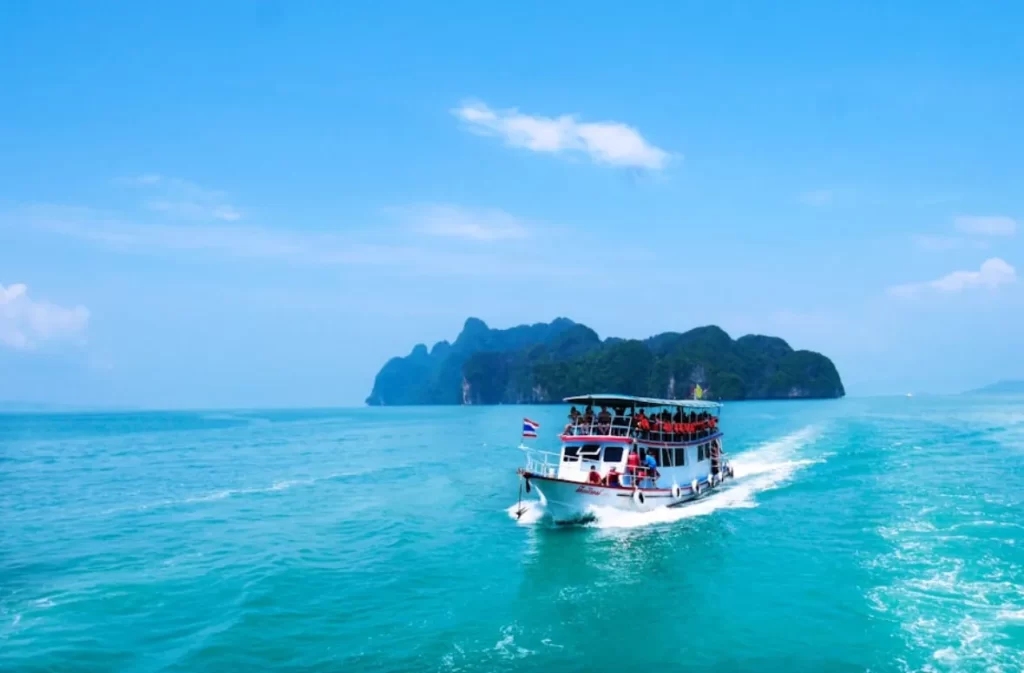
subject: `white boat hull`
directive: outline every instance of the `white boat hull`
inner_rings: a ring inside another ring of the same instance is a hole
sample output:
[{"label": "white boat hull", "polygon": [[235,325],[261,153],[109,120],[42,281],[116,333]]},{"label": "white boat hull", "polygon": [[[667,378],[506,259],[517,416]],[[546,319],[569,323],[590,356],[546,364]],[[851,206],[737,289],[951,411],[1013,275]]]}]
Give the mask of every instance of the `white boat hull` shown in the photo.
[{"label": "white boat hull", "polygon": [[609,487],[571,481],[527,473],[523,475],[529,483],[530,491],[536,491],[544,504],[545,512],[557,523],[577,522],[593,518],[601,508],[611,508],[625,511],[644,512],[662,508],[680,506],[698,499],[720,487],[722,480],[710,480],[706,478],[698,482],[696,491],[689,485],[670,488],[646,489],[635,489],[627,487]]}]

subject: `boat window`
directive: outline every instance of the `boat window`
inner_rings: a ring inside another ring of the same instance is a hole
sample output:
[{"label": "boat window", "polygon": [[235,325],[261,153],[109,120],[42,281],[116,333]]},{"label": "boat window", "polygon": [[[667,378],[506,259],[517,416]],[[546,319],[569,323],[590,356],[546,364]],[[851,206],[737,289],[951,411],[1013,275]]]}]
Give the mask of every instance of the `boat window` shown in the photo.
[{"label": "boat window", "polygon": [[621,461],[623,453],[623,446],[606,446],[604,450],[604,462],[617,463]]},{"label": "boat window", "polygon": [[698,446],[698,454],[697,458],[698,462],[700,462],[704,460],[704,445],[702,444]]},{"label": "boat window", "polygon": [[578,454],[580,447],[578,446],[565,446],[563,452],[563,462],[572,462],[578,460]]},{"label": "boat window", "polygon": [[601,446],[598,444],[586,444],[580,447],[579,452],[580,458],[586,460],[597,460],[599,457]]},{"label": "boat window", "polygon": [[685,448],[676,448],[675,450],[674,463],[675,466],[682,466],[686,464],[685,459]]}]

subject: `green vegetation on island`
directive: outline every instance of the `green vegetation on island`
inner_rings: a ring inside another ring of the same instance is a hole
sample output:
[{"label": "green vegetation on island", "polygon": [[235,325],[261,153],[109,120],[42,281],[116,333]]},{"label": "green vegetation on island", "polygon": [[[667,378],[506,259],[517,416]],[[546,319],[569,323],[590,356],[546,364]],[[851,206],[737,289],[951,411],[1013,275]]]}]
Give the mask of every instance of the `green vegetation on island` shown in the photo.
[{"label": "green vegetation on island", "polygon": [[663,333],[641,341],[613,338],[601,340],[592,329],[565,318],[502,330],[489,328],[479,319],[469,318],[455,343],[439,342],[428,351],[425,345],[417,345],[408,356],[391,358],[377,375],[368,405],[541,403],[559,402],[566,396],[591,392],[603,392],[673,398],[688,398],[694,385],[700,384],[708,398],[723,400],[809,398],[839,398],[845,394],[838,372],[829,358],[811,351],[795,350],[778,337],[750,335],[734,340],[718,326],[699,327],[683,333]]}]

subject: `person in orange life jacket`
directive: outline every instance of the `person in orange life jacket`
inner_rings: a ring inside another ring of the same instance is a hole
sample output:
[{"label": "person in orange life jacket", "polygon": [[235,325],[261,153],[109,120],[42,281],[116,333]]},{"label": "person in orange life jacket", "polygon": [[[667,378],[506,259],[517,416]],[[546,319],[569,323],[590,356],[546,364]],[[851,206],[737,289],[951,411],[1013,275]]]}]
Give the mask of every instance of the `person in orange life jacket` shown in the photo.
[{"label": "person in orange life jacket", "polygon": [[619,474],[614,466],[611,466],[606,476],[605,481],[608,486],[616,486],[616,487],[621,485],[620,481]]}]

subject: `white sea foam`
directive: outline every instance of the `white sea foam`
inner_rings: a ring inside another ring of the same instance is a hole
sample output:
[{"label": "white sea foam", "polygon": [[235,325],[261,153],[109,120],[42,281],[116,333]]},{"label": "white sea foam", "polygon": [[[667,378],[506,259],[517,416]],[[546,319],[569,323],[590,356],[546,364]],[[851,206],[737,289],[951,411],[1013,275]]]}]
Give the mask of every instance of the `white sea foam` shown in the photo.
[{"label": "white sea foam", "polygon": [[534,652],[515,643],[515,635],[518,629],[514,626],[507,626],[501,629],[502,637],[495,645],[493,649],[503,658],[508,659],[519,659],[524,658],[534,653]]},{"label": "white sea foam", "polygon": [[779,487],[790,481],[795,473],[808,465],[823,462],[825,458],[807,459],[799,458],[800,451],[817,438],[820,430],[812,425],[766,443],[752,450],[736,456],[732,461],[735,472],[735,480],[727,483],[718,491],[692,504],[674,508],[661,508],[647,512],[636,512],[606,508],[594,508],[595,520],[588,525],[597,528],[631,528],[668,523],[706,515],[725,509],[753,508],[757,506],[756,495]]},{"label": "white sea foam", "polygon": [[327,474],[322,476],[303,479],[282,480],[274,482],[268,486],[258,486],[254,487],[225,489],[178,498],[166,499],[138,505],[132,505],[113,508],[102,512],[103,516],[128,511],[135,511],[139,512],[173,506],[212,502],[239,496],[285,491],[298,486],[309,486],[324,481],[363,474],[367,471],[347,471]]},{"label": "white sea foam", "polygon": [[[869,591],[867,597],[872,608],[898,621],[910,645],[931,659],[918,670],[937,673],[982,670],[989,671],[1015,671],[1024,669],[1024,652],[1003,644],[1005,623],[1024,619],[1024,588],[1014,581],[1018,569],[987,556],[968,562],[948,546],[952,538],[967,550],[975,547],[967,536],[948,536],[944,530],[921,517],[932,512],[934,505],[923,508],[914,503],[914,511],[904,518],[879,528],[880,536],[893,545],[891,550],[867,561],[867,565],[889,581]],[[978,573],[979,568],[994,566],[992,572]]]},{"label": "white sea foam", "polygon": [[[519,525],[533,525],[545,518],[546,512],[543,503],[537,500],[522,501],[522,504],[516,503],[507,508],[507,513],[511,518],[516,520]],[[524,509],[521,515],[518,514],[520,508]]]}]

